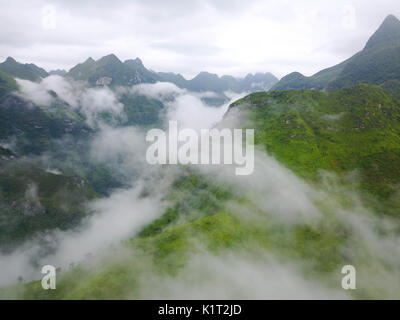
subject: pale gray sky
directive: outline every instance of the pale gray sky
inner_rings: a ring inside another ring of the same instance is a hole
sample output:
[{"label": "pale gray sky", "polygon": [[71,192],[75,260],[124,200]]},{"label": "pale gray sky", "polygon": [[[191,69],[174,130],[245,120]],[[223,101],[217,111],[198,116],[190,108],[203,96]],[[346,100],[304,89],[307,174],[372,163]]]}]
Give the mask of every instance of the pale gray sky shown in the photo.
[{"label": "pale gray sky", "polygon": [[104,0],[57,0],[0,0],[0,60],[12,56],[20,62],[32,62],[48,70],[59,68],[68,69],[90,56],[96,59],[113,52],[122,60],[140,57],[146,66],[156,71],[171,71],[182,74],[189,78],[201,71],[206,70],[220,75],[227,74],[242,76],[249,72],[274,72],[279,78],[295,70],[309,75],[342,61],[363,48],[367,40],[389,13],[400,17],[400,8],[398,0],[331,0],[246,0],[152,0],[148,1]]}]

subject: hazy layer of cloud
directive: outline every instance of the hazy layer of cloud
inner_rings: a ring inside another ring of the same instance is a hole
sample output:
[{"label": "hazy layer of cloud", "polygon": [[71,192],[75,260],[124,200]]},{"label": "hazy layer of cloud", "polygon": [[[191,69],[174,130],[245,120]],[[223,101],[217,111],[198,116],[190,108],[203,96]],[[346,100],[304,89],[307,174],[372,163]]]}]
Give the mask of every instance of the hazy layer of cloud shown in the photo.
[{"label": "hazy layer of cloud", "polygon": [[[197,167],[199,172],[229,186],[247,201],[240,204],[234,201],[229,202],[226,209],[233,215],[248,222],[258,225],[273,223],[289,237],[295,226],[319,226],[332,220],[347,228],[349,240],[341,245],[337,251],[328,254],[345,256],[349,263],[356,263],[361,286],[371,293],[398,298],[399,288],[400,238],[397,233],[398,220],[378,217],[373,211],[364,207],[356,192],[347,190],[333,177],[326,174],[322,183],[317,186],[306,183],[263,151],[256,151],[254,175],[239,178],[229,166],[207,166]],[[146,148],[144,141],[145,132],[136,127],[118,128],[100,125],[98,137],[93,142],[91,151],[94,156],[118,167],[134,173],[141,169],[141,175],[132,179],[132,188],[116,191],[108,198],[92,201],[88,205],[93,214],[75,230],[64,232],[55,231],[37,238],[23,246],[10,255],[0,257],[0,284],[14,283],[20,274],[26,279],[40,278],[38,265],[50,264],[66,268],[71,263],[83,261],[89,252],[94,254],[133,236],[147,224],[162,214],[167,204],[161,200],[182,167],[172,166],[150,170],[140,156]],[[285,261],[281,262],[270,256],[265,256],[249,252],[247,256],[237,252],[216,256],[204,249],[202,254],[195,254],[189,258],[186,267],[180,269],[175,277],[161,276],[150,268],[138,279],[143,282],[141,295],[146,298],[290,298],[308,299],[347,298],[347,294],[337,290],[340,284],[340,270],[325,275],[324,279],[308,277],[314,269],[307,265],[307,258],[281,254]],[[207,113],[208,106],[202,104],[200,97],[169,84],[154,84],[131,88],[135,92],[163,100],[166,104],[169,119],[179,119],[187,126],[197,128],[199,121],[203,125],[210,125],[221,120],[225,107],[216,108],[214,113]],[[236,128],[249,125],[246,114],[234,108],[216,127]],[[35,200],[35,186],[29,186],[27,198]],[[99,99],[101,108],[111,110],[106,99]],[[49,246],[56,250],[51,254],[42,252]],[[343,193],[346,197],[347,207],[339,200]],[[192,119],[195,109],[199,118]],[[279,235],[274,240],[279,244]],[[335,283],[332,290],[331,280]]]},{"label": "hazy layer of cloud", "polygon": [[222,119],[230,104],[234,101],[244,96],[246,93],[236,94],[229,92],[224,93],[225,96],[231,100],[220,107],[213,107],[208,105],[202,101],[202,98],[211,98],[218,97],[217,93],[210,92],[196,93],[183,89],[179,88],[173,84],[160,82],[155,84],[141,84],[133,87],[131,92],[144,95],[151,98],[161,100],[167,108],[167,116],[168,120],[173,120],[178,122],[179,128],[191,128],[197,130],[211,128]]},{"label": "hazy layer of cloud", "polygon": [[[109,248],[112,244],[116,244],[131,237],[142,228],[160,215],[163,207],[159,202],[164,190],[160,190],[152,197],[140,198],[142,190],[140,185],[133,189],[117,191],[108,198],[97,200],[90,203],[89,208],[94,212],[93,216],[82,222],[82,226],[75,230],[63,232],[59,231],[54,231],[30,241],[9,255],[0,256],[0,268],[2,272],[0,279],[1,286],[14,284],[20,275],[27,280],[40,278],[40,266],[50,264],[66,270],[70,264],[83,262],[88,255],[99,253],[100,250]],[[53,255],[44,253],[51,248],[56,251]],[[29,188],[29,197],[35,195],[34,189]]]},{"label": "hazy layer of cloud", "polygon": [[[83,221],[77,229],[63,232],[55,231],[37,235],[9,255],[0,256],[0,269],[5,271],[0,277],[0,285],[14,284],[21,274],[25,280],[36,279],[40,277],[38,265],[52,264],[65,270],[72,263],[82,262],[88,254],[94,254],[133,236],[145,226],[161,215],[167,203],[161,201],[168,187],[179,173],[179,168],[175,166],[166,168],[152,167],[147,164],[145,157],[147,146],[145,138],[146,131],[137,127],[114,127],[101,123],[88,151],[94,160],[105,163],[113,169],[113,173],[125,176],[132,187],[128,189],[116,190],[107,198],[92,201],[86,206],[92,215]],[[83,83],[67,80],[58,76],[51,76],[38,83],[25,80],[18,80],[22,95],[36,104],[51,110],[59,107],[52,105],[57,100],[49,91],[55,92],[59,98],[69,103],[71,108],[83,111],[88,117],[89,124],[97,112],[107,111],[120,114],[124,106],[117,101],[120,93],[141,94],[167,102],[166,108],[175,110],[173,114],[179,119],[190,119],[192,108],[189,104],[185,110],[178,97],[185,96],[188,103],[195,103],[198,113],[199,120],[203,114],[207,115],[202,123],[210,126],[221,119],[226,107],[210,107],[201,102],[201,97],[212,95],[208,93],[192,93],[168,83],[159,83],[152,85],[142,85],[129,88],[119,88],[115,92],[108,88],[89,88]],[[26,200],[39,202],[37,186],[32,185],[26,190]],[[58,169],[48,167],[45,171],[58,175],[63,173]],[[184,125],[193,124],[187,120]],[[45,162],[51,162],[50,158]]]},{"label": "hazy layer of cloud", "polygon": [[185,268],[174,277],[163,277],[155,276],[149,277],[143,285],[141,293],[142,298],[159,299],[199,299],[203,300],[212,299],[234,299],[255,300],[304,299],[322,300],[327,299],[348,299],[349,295],[342,290],[329,289],[316,282],[303,276],[296,266],[280,262],[271,256],[257,256],[238,252],[218,255],[204,253],[194,255]]},{"label": "hazy layer of cloud", "polygon": [[[107,87],[95,88],[90,88],[84,83],[64,78],[56,75],[52,75],[43,79],[38,83],[27,80],[17,79],[20,89],[20,95],[42,107],[50,107],[58,98],[68,103],[74,109],[78,109],[85,114],[88,119],[89,124],[93,124],[96,114],[107,111],[120,116],[123,110],[123,106],[119,101],[115,93]],[[56,97],[51,93],[57,93]]]},{"label": "hazy layer of cloud", "polygon": [[[63,78],[57,75],[53,75],[46,78],[38,83],[27,80],[17,79],[21,91],[19,94],[25,98],[40,106],[50,107],[58,98],[68,103],[72,109],[78,110],[85,114],[90,125],[92,125],[97,114],[103,112],[110,112],[115,115],[122,117],[124,116],[123,110],[124,106],[118,100],[121,94],[127,93],[135,95],[143,95],[152,99],[156,99],[162,102],[166,108],[167,118],[171,120],[177,120],[180,127],[185,128],[203,129],[211,127],[222,119],[223,116],[232,102],[244,96],[245,93],[238,94],[231,92],[227,92],[224,94],[217,94],[213,92],[191,92],[185,89],[181,89],[171,83],[164,82],[160,82],[153,84],[140,84],[130,88],[126,87],[119,87],[114,91],[107,87],[95,88],[89,88],[85,83]],[[202,99],[205,98],[215,98],[226,99],[229,101],[218,107],[209,106]],[[57,98],[52,94],[56,92]]]}]

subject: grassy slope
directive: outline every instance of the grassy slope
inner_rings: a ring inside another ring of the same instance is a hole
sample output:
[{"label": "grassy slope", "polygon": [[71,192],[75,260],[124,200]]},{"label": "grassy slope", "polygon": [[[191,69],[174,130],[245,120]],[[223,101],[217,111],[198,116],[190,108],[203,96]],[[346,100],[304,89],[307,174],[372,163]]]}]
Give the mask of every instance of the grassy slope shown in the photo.
[{"label": "grassy slope", "polygon": [[1,71],[0,72],[0,97],[4,95],[6,93],[10,91],[17,90],[18,87],[16,82],[13,77]]},{"label": "grassy slope", "polygon": [[[72,268],[57,278],[57,291],[44,291],[39,281],[0,290],[0,297],[15,297],[27,299],[135,299],[152,298],[147,294],[141,294],[149,289],[147,282],[157,277],[174,279],[179,277],[194,255],[201,254],[206,250],[210,255],[221,256],[228,254],[249,254],[255,256],[268,252],[273,254],[284,262],[288,258],[307,261],[303,271],[311,280],[319,279],[329,287],[336,288],[340,282],[340,270],[343,265],[350,263],[369,268],[368,261],[373,258],[367,255],[362,247],[352,237],[352,230],[336,219],[327,212],[325,218],[313,223],[288,226],[263,213],[265,219],[252,221],[223,210],[214,215],[183,224],[166,227],[163,232],[144,238],[135,238],[126,244],[127,251],[111,259],[107,257],[98,264],[102,266],[89,270],[83,265]],[[355,298],[385,297],[385,291],[375,291],[375,286],[364,279],[359,285],[358,290],[352,292]],[[346,245],[349,251],[343,250]],[[91,266],[90,257],[87,263]]]},{"label": "grassy slope", "polygon": [[400,183],[400,101],[377,86],[361,85],[356,87],[327,93],[303,90],[253,94],[236,103],[235,106],[244,105],[250,110],[256,126],[256,143],[262,145],[281,162],[301,176],[308,178],[314,177],[319,169],[332,170],[340,174],[348,173],[353,170],[359,170],[361,174],[362,187],[383,199],[389,198],[393,193],[395,185]]},{"label": "grassy slope", "polygon": [[[120,259],[112,259],[95,272],[87,272],[83,267],[77,267],[63,274],[58,281],[58,290],[44,292],[39,281],[24,285],[20,298],[31,299],[97,299],[144,298],[140,295],[143,278],[150,276],[167,276],[172,277],[179,276],[179,271],[186,266],[192,256],[206,249],[212,254],[218,255],[228,252],[243,251],[257,253],[257,250],[267,249],[277,255],[294,254],[300,259],[307,258],[315,264],[310,268],[315,275],[322,275],[337,269],[346,257],[339,253],[340,246],[347,240],[343,227],[322,226],[318,228],[310,226],[295,226],[289,230],[270,220],[262,224],[248,224],[237,217],[225,212],[220,212],[212,216],[207,217],[185,224],[168,227],[162,233],[146,238],[135,239],[126,244],[131,254],[131,258],[127,255]],[[11,288],[14,293],[19,291],[23,288],[19,286]],[[10,295],[11,291],[5,292]]]},{"label": "grassy slope", "polygon": [[[288,226],[265,212],[260,212],[244,199],[239,199],[226,187],[217,185],[193,174],[189,174],[176,182],[168,200],[174,204],[166,211],[165,215],[143,230],[141,234],[127,243],[128,252],[116,259],[106,259],[99,268],[89,271],[83,266],[74,267],[58,277],[58,289],[50,292],[42,290],[38,281],[0,291],[0,297],[16,296],[27,299],[84,299],[147,298],[140,293],[146,285],[143,279],[156,276],[178,277],[192,255],[206,247],[212,254],[220,255],[229,252],[243,251],[256,253],[260,250],[266,250],[283,259],[289,257],[300,260],[307,259],[304,273],[315,279],[321,279],[328,286],[337,287],[340,267],[350,263],[372,271],[379,259],[367,254],[360,242],[352,238],[354,233],[349,225],[340,220],[333,214],[328,204],[319,204],[324,218]],[[364,188],[384,199],[391,193],[386,184],[399,182],[399,101],[379,87],[362,85],[354,88],[326,93],[311,91],[292,91],[253,94],[235,103],[233,107],[243,107],[250,111],[256,125],[256,143],[263,145],[283,163],[307,179],[314,179],[319,169],[333,170],[340,174],[357,168],[361,169]],[[386,297],[385,287],[365,280],[359,282],[359,290],[351,293],[357,298]],[[230,210],[232,201],[238,206],[244,205],[249,216],[244,217],[236,214]]]},{"label": "grassy slope", "polygon": [[[57,277],[57,290],[53,291],[42,290],[40,280],[8,288],[0,289],[0,297],[10,297],[28,299],[98,299],[151,298],[148,284],[150,279],[181,279],[182,273],[196,254],[204,254],[205,250],[211,255],[222,257],[226,254],[249,255],[253,257],[263,256],[265,252],[271,253],[283,262],[289,258],[299,261],[306,261],[301,270],[312,280],[318,279],[328,287],[337,288],[340,281],[340,270],[343,265],[351,263],[369,270],[382,262],[374,258],[374,264],[366,263],[373,259],[354,236],[352,229],[344,222],[337,218],[328,204],[319,204],[323,218],[290,225],[266,212],[262,212],[245,199],[235,199],[224,186],[219,186],[196,175],[189,175],[179,180],[174,187],[169,200],[182,205],[187,203],[189,207],[197,207],[198,212],[191,216],[191,211],[183,209],[180,214],[190,214],[185,219],[168,221],[160,219],[147,228],[138,236],[127,242],[123,251],[96,261],[89,257],[85,264],[71,268]],[[357,291],[352,292],[355,298],[383,298],[389,293],[384,291],[375,291],[377,285],[364,279],[360,283]],[[237,207],[243,206],[246,216],[231,210],[233,202]],[[168,217],[168,211],[177,209],[171,206],[164,217]],[[383,283],[379,288],[385,287]]]}]

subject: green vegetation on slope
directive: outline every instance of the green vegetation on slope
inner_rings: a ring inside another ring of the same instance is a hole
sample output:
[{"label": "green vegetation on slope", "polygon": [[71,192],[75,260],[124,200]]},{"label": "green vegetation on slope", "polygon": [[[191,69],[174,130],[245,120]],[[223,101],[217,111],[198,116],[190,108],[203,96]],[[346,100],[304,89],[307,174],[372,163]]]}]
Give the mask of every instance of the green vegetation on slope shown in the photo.
[{"label": "green vegetation on slope", "polygon": [[69,108],[61,105],[57,105],[52,109],[46,109],[35,106],[28,102],[12,94],[5,94],[0,101],[0,140],[16,139],[18,148],[17,152],[24,154],[39,154],[44,151],[50,149],[53,143],[53,139],[62,137],[67,134],[75,137],[87,135],[90,129],[83,121],[83,119]]},{"label": "green vegetation on slope", "polygon": [[0,245],[2,249],[10,248],[29,238],[36,232],[55,229],[65,230],[78,224],[83,217],[87,215],[86,202],[96,197],[96,194],[86,181],[76,176],[67,177],[61,174],[55,174],[48,172],[25,160],[8,160],[0,160]]},{"label": "green vegetation on slope", "polygon": [[256,143],[265,146],[266,150],[281,162],[301,176],[307,178],[314,178],[320,169],[332,171],[340,174],[344,174],[354,170],[359,170],[361,174],[361,180],[363,188],[384,199],[390,198],[397,190],[400,183],[400,101],[377,86],[364,85],[327,93],[315,91],[300,90],[290,91],[279,91],[268,93],[256,93],[246,97],[232,105],[233,107],[246,106],[250,111],[256,127]]},{"label": "green vegetation on slope", "polygon": [[40,68],[33,64],[22,64],[13,59],[14,58],[9,57],[2,63],[0,63],[0,70],[16,78],[18,78],[33,81],[39,81],[40,79],[48,76],[48,73],[44,69]]},{"label": "green vegetation on slope", "polygon": [[[173,204],[162,217],[144,229],[140,235],[125,243],[123,249],[114,250],[98,260],[90,256],[85,263],[75,267],[71,264],[70,268],[57,276],[57,290],[42,290],[40,280],[7,288],[0,289],[0,297],[26,299],[142,299],[158,297],[172,298],[164,289],[173,290],[174,286],[162,287],[157,286],[164,281],[168,283],[184,283],[188,286],[196,286],[219,275],[207,274],[200,276],[186,272],[193,272],[193,260],[197,256],[206,261],[211,258],[232,258],[255,262],[271,254],[283,263],[296,260],[301,266],[301,271],[312,281],[319,281],[328,288],[336,289],[340,287],[341,275],[340,271],[342,266],[348,264],[357,265],[359,274],[358,290],[350,292],[354,298],[391,298],[396,297],[388,286],[388,281],[375,282],[368,276],[386,268],[385,262],[371,253],[359,239],[357,228],[347,223],[335,213],[337,206],[334,193],[330,198],[317,203],[322,216],[290,224],[276,216],[261,210],[246,199],[240,199],[232,195],[230,188],[216,184],[210,179],[192,172],[188,172],[176,181],[166,200]],[[339,201],[349,204],[344,207],[351,213],[354,209],[344,194]],[[240,297],[240,292],[232,293],[232,297]]]},{"label": "green vegetation on slope", "polygon": [[16,81],[12,77],[5,73],[1,71],[0,72],[0,97],[1,97],[5,94],[11,91],[17,90],[18,88]]},{"label": "green vegetation on slope", "polygon": [[161,119],[160,114],[164,107],[163,103],[159,100],[151,99],[147,97],[142,95],[125,94],[120,98],[120,102],[124,105],[124,112],[126,115],[126,121],[122,121],[122,124],[130,126],[135,125],[161,125]]},{"label": "green vegetation on slope", "polygon": [[400,98],[400,80],[391,80],[384,82],[381,86],[384,90],[397,97],[398,98]]},{"label": "green vegetation on slope", "polygon": [[[311,222],[304,222],[300,224],[288,225],[264,212],[259,212],[246,205],[247,217],[222,211],[214,215],[186,223],[167,227],[160,233],[143,238],[135,238],[125,244],[125,249],[105,258],[94,267],[96,263],[88,261],[89,269],[84,264],[66,271],[57,278],[57,290],[44,291],[39,281],[0,290],[0,297],[14,295],[18,298],[29,299],[143,299],[154,297],[154,291],[158,292],[157,281],[170,279],[171,283],[190,279],[187,285],[196,285],[197,275],[190,274],[185,276],[185,269],[197,254],[204,260],[213,257],[228,257],[233,255],[237,260],[246,259],[254,262],[263,258],[266,252],[273,254],[283,262],[289,257],[298,261],[307,261],[303,271],[312,280],[320,279],[327,287],[338,288],[341,277],[340,271],[342,266],[349,263],[356,265],[361,269],[370,271],[381,262],[377,259],[370,263],[371,257],[362,245],[357,242],[350,227],[333,216],[326,210],[324,218]],[[357,298],[381,298],[389,296],[384,289],[385,284],[377,284],[364,277],[358,284],[358,290],[350,292]],[[163,298],[172,298],[166,293],[160,293]],[[241,296],[238,291],[231,296]],[[208,281],[205,277],[199,281]],[[209,273],[208,277],[215,276]]]},{"label": "green vegetation on slope", "polygon": [[188,174],[179,178],[174,182],[166,199],[174,205],[169,207],[161,217],[146,227],[139,233],[139,237],[148,237],[160,233],[167,227],[173,224],[196,220],[206,216],[210,216],[219,212],[223,207],[223,203],[229,199],[233,198],[232,192],[228,186],[220,185],[201,175],[187,172]]}]

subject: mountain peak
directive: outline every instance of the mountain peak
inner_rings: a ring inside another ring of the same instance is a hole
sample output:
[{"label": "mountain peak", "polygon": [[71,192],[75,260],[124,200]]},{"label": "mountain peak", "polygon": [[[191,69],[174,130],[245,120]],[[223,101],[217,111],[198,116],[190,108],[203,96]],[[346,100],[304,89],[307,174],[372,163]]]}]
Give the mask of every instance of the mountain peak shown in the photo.
[{"label": "mountain peak", "polygon": [[382,24],[383,25],[387,25],[400,24],[400,20],[395,17],[395,16],[391,14],[387,16]]},{"label": "mountain peak", "polygon": [[121,63],[121,62],[118,57],[114,54],[110,54],[106,56],[105,56],[98,60],[98,62],[115,63]]},{"label": "mountain peak", "polygon": [[219,78],[217,74],[210,73],[205,71],[203,71],[199,73],[195,78],[213,78],[215,79]]},{"label": "mountain peak", "polygon": [[93,63],[96,61],[91,57],[90,57],[83,63]]},{"label": "mountain peak", "polygon": [[144,67],[143,63],[140,58],[136,58],[136,59],[133,60],[133,59],[126,60],[124,63],[129,66],[140,67]]},{"label": "mountain peak", "polygon": [[372,36],[368,41],[364,49],[369,49],[378,46],[383,46],[387,45],[400,43],[400,21],[393,15],[388,15],[378,29]]},{"label": "mountain peak", "polygon": [[16,63],[17,62],[14,58],[10,57],[9,57],[4,61],[7,62],[12,63]]},{"label": "mountain peak", "polygon": [[0,63],[0,70],[16,78],[18,78],[33,81],[37,81],[48,76],[48,73],[43,69],[31,63],[27,64],[17,62],[14,58],[9,57],[2,63]]}]

